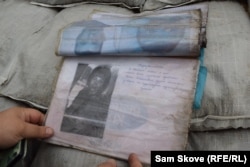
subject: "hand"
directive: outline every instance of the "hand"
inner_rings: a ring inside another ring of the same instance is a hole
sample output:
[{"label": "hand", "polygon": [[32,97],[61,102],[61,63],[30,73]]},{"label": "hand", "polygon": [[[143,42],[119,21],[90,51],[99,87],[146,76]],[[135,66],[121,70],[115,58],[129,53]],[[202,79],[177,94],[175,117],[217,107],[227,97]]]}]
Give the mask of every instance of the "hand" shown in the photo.
[{"label": "hand", "polygon": [[[137,155],[133,153],[131,154],[130,154],[128,159],[129,167],[142,167],[142,165]],[[106,162],[102,163],[99,165],[97,166],[100,167],[117,167],[116,162],[115,160],[111,159],[107,160]]]},{"label": "hand", "polygon": [[34,109],[17,107],[15,107],[4,111],[0,112],[0,149],[3,149],[8,148],[15,145],[16,144],[21,140],[25,138],[48,138],[52,136],[54,132],[52,128],[41,126],[44,121],[44,115],[40,112]]}]

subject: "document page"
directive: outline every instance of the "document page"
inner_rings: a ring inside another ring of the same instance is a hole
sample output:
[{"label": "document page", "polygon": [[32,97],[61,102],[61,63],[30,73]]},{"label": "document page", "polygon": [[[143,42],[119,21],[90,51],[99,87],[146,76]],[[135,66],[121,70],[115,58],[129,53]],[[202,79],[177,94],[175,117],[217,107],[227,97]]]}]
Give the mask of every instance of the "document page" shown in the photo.
[{"label": "document page", "polygon": [[143,163],[150,163],[150,150],[184,150],[186,145],[190,118],[195,90],[197,74],[199,69],[199,61],[196,59],[149,57],[119,57],[115,59],[112,57],[87,57],[83,58],[65,59],[57,84],[57,86],[48,113],[46,121],[46,125],[54,128],[56,135],[47,141],[50,142],[100,154],[118,158],[127,159],[128,155],[133,152],[137,153]]}]

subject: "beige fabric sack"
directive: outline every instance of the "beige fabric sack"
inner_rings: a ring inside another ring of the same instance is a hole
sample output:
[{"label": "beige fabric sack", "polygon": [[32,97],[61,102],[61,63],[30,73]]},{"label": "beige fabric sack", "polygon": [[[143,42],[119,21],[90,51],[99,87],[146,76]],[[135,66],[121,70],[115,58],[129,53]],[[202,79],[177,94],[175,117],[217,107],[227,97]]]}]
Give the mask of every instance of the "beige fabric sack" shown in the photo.
[{"label": "beige fabric sack", "polygon": [[145,11],[154,10],[164,8],[175,7],[183,5],[190,3],[197,2],[201,0],[32,0],[31,2],[32,4],[44,6],[49,7],[70,7],[82,4],[92,3],[107,4],[120,5],[124,7],[126,7],[130,9],[140,9],[138,10],[142,12]]},{"label": "beige fabric sack", "polygon": [[215,1],[209,3],[209,8],[207,32],[207,47],[205,50],[205,56],[204,63],[208,70],[208,72],[205,91],[203,96],[201,109],[193,112],[190,130],[194,131],[215,130],[243,127],[241,128],[250,128],[250,83],[249,74],[250,61],[249,57],[250,49],[249,45],[250,41],[250,23],[248,14],[238,2],[226,1]]},{"label": "beige fabric sack", "polygon": [[145,2],[145,0],[32,0],[31,3],[33,4],[50,7],[70,7],[83,4],[103,4],[108,4],[119,5],[132,9],[141,9]]}]

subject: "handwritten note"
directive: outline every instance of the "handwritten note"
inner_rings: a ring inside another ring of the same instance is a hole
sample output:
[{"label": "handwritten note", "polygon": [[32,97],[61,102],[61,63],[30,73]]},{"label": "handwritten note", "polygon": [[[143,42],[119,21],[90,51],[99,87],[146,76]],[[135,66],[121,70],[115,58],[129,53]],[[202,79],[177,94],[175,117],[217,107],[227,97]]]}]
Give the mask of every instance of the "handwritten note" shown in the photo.
[{"label": "handwritten note", "polygon": [[[164,90],[169,89],[176,90],[185,91],[185,89],[183,89],[184,85],[183,80],[179,77],[183,77],[182,76],[178,76],[174,71],[168,71],[169,67],[167,69],[165,66],[161,65],[154,65],[156,66],[145,64],[138,64],[138,65],[128,68],[125,72],[125,74],[123,80],[122,79],[123,84],[140,87],[141,90],[146,91],[152,91],[156,89],[162,89]],[[175,69],[177,68],[178,64],[176,64],[176,68]]]}]

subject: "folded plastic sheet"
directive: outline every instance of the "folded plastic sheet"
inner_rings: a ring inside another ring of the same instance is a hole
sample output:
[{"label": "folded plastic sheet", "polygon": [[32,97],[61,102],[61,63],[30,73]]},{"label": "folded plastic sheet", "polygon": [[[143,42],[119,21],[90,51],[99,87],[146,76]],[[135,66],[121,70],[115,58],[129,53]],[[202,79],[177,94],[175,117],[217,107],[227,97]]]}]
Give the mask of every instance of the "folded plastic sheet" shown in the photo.
[{"label": "folded plastic sheet", "polygon": [[207,69],[204,65],[204,57],[205,59],[204,50],[206,49],[202,48],[201,51],[199,58],[200,62],[200,66],[197,82],[196,87],[196,91],[193,104],[193,109],[195,110],[200,109],[203,95],[206,83],[207,73]]}]

